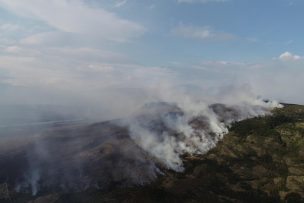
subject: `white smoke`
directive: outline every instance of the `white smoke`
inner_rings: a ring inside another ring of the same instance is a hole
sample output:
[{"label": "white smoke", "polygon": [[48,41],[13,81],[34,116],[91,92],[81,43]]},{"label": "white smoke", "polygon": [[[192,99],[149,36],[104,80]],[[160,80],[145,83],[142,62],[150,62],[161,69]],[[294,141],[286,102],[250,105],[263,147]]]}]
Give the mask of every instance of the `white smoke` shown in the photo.
[{"label": "white smoke", "polygon": [[[168,169],[172,169],[176,171],[183,171],[183,163],[181,157],[184,154],[203,154],[215,147],[218,141],[222,139],[225,134],[228,133],[228,127],[233,123],[241,120],[258,116],[263,116],[270,113],[273,108],[279,108],[283,106],[275,101],[270,101],[266,102],[261,99],[257,98],[250,94],[242,93],[242,97],[234,98],[233,102],[228,100],[228,104],[223,100],[221,104],[193,99],[190,95],[185,94],[177,96],[179,99],[174,101],[169,99],[147,105],[132,119],[128,120],[127,124],[130,130],[130,136],[139,146],[150,154],[161,164]],[[214,101],[214,98],[210,101]]]}]

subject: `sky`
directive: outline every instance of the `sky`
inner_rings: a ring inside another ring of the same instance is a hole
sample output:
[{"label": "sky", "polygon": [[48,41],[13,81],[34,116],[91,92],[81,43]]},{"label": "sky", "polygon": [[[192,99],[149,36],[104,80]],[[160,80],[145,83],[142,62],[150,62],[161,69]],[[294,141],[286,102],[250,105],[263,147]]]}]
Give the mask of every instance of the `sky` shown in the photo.
[{"label": "sky", "polygon": [[[37,0],[0,0],[0,96],[0,104],[57,104],[86,103],[86,105],[98,105],[124,102],[124,105],[116,105],[118,112],[138,99],[153,97],[147,91],[165,95],[173,89],[195,90],[197,94],[206,94],[214,88],[224,90],[228,87],[240,89],[247,87],[261,97],[294,103],[304,103],[303,89],[304,85],[304,33],[303,18],[304,1],[300,0],[135,0],[51,0],[47,1]],[[131,94],[131,98],[124,97]]]}]

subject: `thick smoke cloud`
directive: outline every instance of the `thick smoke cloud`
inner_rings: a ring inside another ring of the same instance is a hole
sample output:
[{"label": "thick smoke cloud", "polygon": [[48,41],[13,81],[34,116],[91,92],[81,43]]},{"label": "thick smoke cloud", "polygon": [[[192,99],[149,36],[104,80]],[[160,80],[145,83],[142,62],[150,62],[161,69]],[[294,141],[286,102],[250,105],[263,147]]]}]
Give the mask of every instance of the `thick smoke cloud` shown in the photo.
[{"label": "thick smoke cloud", "polygon": [[159,161],[167,168],[179,171],[183,171],[181,155],[186,154],[201,154],[205,153],[215,146],[218,141],[228,132],[228,127],[234,122],[257,116],[262,116],[268,114],[271,109],[282,106],[275,102],[270,102],[266,103],[262,100],[248,97],[246,100],[239,100],[237,104],[230,105],[215,103],[211,104],[205,103],[201,101],[189,100],[189,98],[182,97],[174,103],[153,103],[146,106],[135,119],[131,119],[128,124],[130,127],[131,138],[142,148],[147,151]]}]

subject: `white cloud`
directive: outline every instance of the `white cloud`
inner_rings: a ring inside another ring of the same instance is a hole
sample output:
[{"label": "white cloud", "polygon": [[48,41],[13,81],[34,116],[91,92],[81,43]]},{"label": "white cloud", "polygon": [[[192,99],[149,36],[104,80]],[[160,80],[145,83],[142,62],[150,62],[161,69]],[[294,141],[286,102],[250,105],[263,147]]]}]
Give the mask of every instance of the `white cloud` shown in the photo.
[{"label": "white cloud", "polygon": [[129,0],[118,0],[115,4],[114,6],[116,7],[120,7],[125,5],[128,1]]},{"label": "white cloud", "polygon": [[[34,104],[45,103],[72,105],[76,103],[82,103],[87,107],[102,109],[102,115],[115,115],[110,112],[103,112],[113,110],[109,106],[116,106],[115,112],[125,112],[137,107],[134,103],[140,103],[144,101],[145,94],[139,94],[136,88],[140,87],[142,91],[150,86],[157,85],[163,80],[168,81],[172,74],[160,67],[141,66],[132,61],[125,55],[120,53],[109,41],[120,42],[129,41],[143,33],[145,29],[142,25],[132,21],[124,19],[99,7],[94,7],[85,0],[53,0],[49,1],[33,0],[20,1],[16,0],[0,0],[0,6],[19,16],[23,23],[0,22],[0,53],[0,84],[8,88],[0,93],[6,100],[1,100],[0,104],[15,102]],[[125,105],[120,105],[123,100]],[[8,43],[2,43],[5,39]]]},{"label": "white cloud", "polygon": [[58,30],[69,33],[74,33],[82,35],[92,36],[107,40],[120,41],[126,41],[143,33],[145,29],[142,25],[122,18],[113,13],[100,8],[89,7],[83,0],[76,0],[72,1],[66,0],[54,0],[50,1],[30,0],[25,1],[13,0],[0,0],[0,6],[5,8],[21,16],[34,19],[45,22],[50,26]]},{"label": "white cloud", "polygon": [[5,44],[9,44],[17,40],[15,40],[16,33],[20,33],[25,34],[26,32],[26,31],[22,26],[12,23],[4,22],[0,22],[0,42],[2,45]]},{"label": "white cloud", "polygon": [[22,48],[18,46],[9,46],[5,48],[5,50],[6,52],[14,54],[14,53],[18,53],[22,51]]},{"label": "white cloud", "polygon": [[8,23],[4,23],[0,25],[0,28],[1,32],[16,32],[22,30],[22,27],[16,24]]},{"label": "white cloud", "polygon": [[285,61],[297,61],[302,59],[302,57],[298,55],[293,54],[289,52],[285,52],[283,53],[279,56],[279,58],[280,60]]},{"label": "white cloud", "polygon": [[215,3],[218,2],[216,3],[225,2],[229,1],[227,0],[177,0],[178,3]]},{"label": "white cloud", "polygon": [[179,26],[175,27],[172,31],[172,33],[178,36],[195,39],[202,40],[220,41],[225,40],[229,40],[234,38],[235,37],[231,34],[221,32],[217,32],[207,26],[203,27],[198,26],[186,25],[180,24]]}]

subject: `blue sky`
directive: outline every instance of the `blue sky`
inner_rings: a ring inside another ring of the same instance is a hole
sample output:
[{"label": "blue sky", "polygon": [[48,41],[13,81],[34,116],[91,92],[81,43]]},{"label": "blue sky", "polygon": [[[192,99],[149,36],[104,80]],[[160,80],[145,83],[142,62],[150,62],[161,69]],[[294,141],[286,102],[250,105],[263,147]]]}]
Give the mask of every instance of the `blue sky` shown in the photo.
[{"label": "blue sky", "polygon": [[[35,0],[0,0],[0,92],[7,97],[6,102],[15,101],[30,101],[36,96],[41,103],[60,98],[53,95],[67,95],[71,98],[87,98],[98,101],[90,92],[108,92],[113,89],[155,88],[160,85],[179,87],[202,87],[204,91],[215,86],[238,86],[249,85],[257,95],[289,102],[304,102],[302,94],[304,82],[303,57],[304,33],[303,18],[304,1],[298,0],[161,0],[54,0],[47,1]],[[106,97],[101,93],[103,100],[111,101],[110,97]],[[30,92],[35,96],[24,97]]]},{"label": "blue sky", "polygon": [[[300,33],[303,33],[304,27],[300,25],[303,18],[304,1],[277,0],[259,1],[230,0],[222,2],[211,1],[206,3],[198,3],[201,1],[193,1],[193,3],[178,3],[174,0],[162,1],[135,1],[129,2],[118,8],[112,8],[113,11],[119,13],[123,16],[137,21],[146,26],[148,30],[138,41],[131,45],[133,50],[136,50],[136,54],[141,54],[144,63],[153,63],[162,64],[167,63],[169,59],[183,61],[218,60],[244,60],[248,61],[265,60],[277,56],[287,50],[297,53],[301,53],[303,40]],[[215,33],[223,33],[232,36],[225,39],[206,37],[205,39],[193,36],[187,36],[173,35],[172,30],[181,25],[189,29],[192,27],[203,29],[211,30]]]}]

